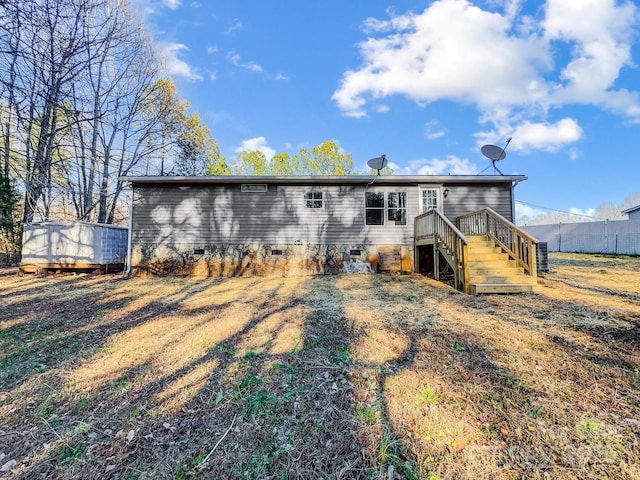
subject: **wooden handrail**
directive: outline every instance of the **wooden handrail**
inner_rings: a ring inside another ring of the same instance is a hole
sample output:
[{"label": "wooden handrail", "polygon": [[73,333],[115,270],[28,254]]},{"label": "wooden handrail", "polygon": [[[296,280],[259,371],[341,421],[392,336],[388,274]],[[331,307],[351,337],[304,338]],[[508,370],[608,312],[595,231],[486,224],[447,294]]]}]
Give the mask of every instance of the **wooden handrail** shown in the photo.
[{"label": "wooden handrail", "polygon": [[429,210],[415,218],[414,226],[415,230],[415,242],[428,238],[433,239],[435,245],[446,252],[452,261],[452,266],[454,273],[456,288],[461,288],[468,292],[468,274],[466,266],[467,258],[466,252],[468,243],[464,234],[447,218],[436,210]]},{"label": "wooden handrail", "polygon": [[457,217],[458,228],[467,235],[487,235],[495,242],[530,275],[537,277],[536,249],[537,239],[522,230],[490,208],[485,208]]}]

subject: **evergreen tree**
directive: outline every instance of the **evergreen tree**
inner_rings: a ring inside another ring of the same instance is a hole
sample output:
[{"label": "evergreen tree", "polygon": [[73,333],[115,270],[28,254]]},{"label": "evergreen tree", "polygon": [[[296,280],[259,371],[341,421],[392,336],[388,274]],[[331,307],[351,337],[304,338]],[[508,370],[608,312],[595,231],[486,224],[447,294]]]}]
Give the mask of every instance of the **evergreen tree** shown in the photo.
[{"label": "evergreen tree", "polygon": [[18,196],[13,188],[9,179],[0,170],[0,259],[5,263],[9,263],[19,250],[19,243],[18,226],[14,215],[16,211],[18,202]]}]

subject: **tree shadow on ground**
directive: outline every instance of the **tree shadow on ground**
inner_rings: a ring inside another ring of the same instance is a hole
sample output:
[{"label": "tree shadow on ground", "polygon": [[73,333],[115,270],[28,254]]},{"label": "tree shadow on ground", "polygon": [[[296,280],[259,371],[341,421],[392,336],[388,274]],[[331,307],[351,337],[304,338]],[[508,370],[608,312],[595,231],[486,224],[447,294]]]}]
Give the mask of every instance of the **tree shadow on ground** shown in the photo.
[{"label": "tree shadow on ground", "polygon": [[[604,437],[590,443],[575,432],[576,422],[597,411],[595,406],[609,391],[559,419],[549,406],[569,404],[589,392],[587,378],[571,379],[558,365],[542,365],[537,377],[537,362],[554,342],[539,309],[528,304],[538,296],[518,296],[509,301],[527,305],[527,313],[518,319],[494,297],[468,297],[424,278],[383,275],[341,275],[290,279],[162,279],[109,282],[61,280],[68,297],[55,298],[53,282],[45,292],[28,283],[20,301],[0,299],[0,306],[11,304],[15,315],[0,313],[2,322],[9,322],[7,344],[18,345],[22,335],[28,341],[22,355],[9,351],[11,362],[4,365],[0,407],[4,428],[2,453],[19,462],[8,478],[284,478],[385,478],[391,469],[406,479],[438,474],[448,478],[476,478],[531,477],[569,467],[570,443],[580,446],[586,479],[617,469],[608,462],[622,458]],[[23,301],[42,312],[49,307],[53,320],[30,314]],[[612,365],[598,366],[603,391]],[[62,359],[55,358],[62,345],[66,340],[72,345]],[[553,379],[559,387],[539,381],[544,375]],[[564,450],[553,443],[564,440]],[[571,350],[558,350],[569,358]]]},{"label": "tree shadow on ground", "polygon": [[[560,478],[573,478],[565,472],[577,472],[584,478],[599,478],[612,472],[624,479],[626,465],[633,461],[633,453],[619,446],[633,444],[634,428],[619,419],[632,413],[637,396],[630,395],[627,402],[618,402],[620,385],[617,373],[608,379],[621,365],[615,352],[611,352],[611,361],[603,362],[602,357],[579,361],[572,369],[573,352],[558,350],[558,359],[549,357],[549,352],[556,352],[546,327],[537,323],[534,296],[499,297],[505,301],[524,302],[518,319],[512,318],[512,311],[492,306],[495,296],[469,297],[417,279],[403,281],[388,277],[384,282],[373,276],[349,295],[358,297],[358,306],[345,306],[361,319],[354,328],[368,332],[366,343],[357,346],[355,368],[361,372],[356,391],[356,410],[379,411],[382,425],[371,424],[372,450],[390,452],[391,463],[406,476],[439,474],[447,478],[533,478],[549,473]],[[616,415],[596,423],[601,434],[591,437],[582,431],[596,417],[603,418],[601,407],[616,409]],[[590,377],[598,364],[601,368],[596,378]],[[628,383],[634,376],[630,374],[619,378]],[[618,430],[619,436],[601,433]],[[593,391],[595,381],[599,391]]]},{"label": "tree shadow on ground", "polygon": [[[101,478],[105,473],[131,478],[239,478],[275,475],[291,478],[367,478],[369,463],[353,427],[344,354],[348,347],[349,332],[340,308],[339,291],[310,279],[291,287],[284,281],[243,281],[263,289],[258,296],[210,279],[200,284],[189,282],[159,299],[121,289],[115,297],[105,294],[86,294],[82,301],[41,299],[31,291],[33,309],[49,302],[56,322],[26,317],[11,327],[9,340],[27,335],[28,350],[11,353],[7,361],[17,366],[3,392],[2,405],[18,407],[19,412],[6,416],[8,426],[22,424],[29,429],[7,432],[7,440],[29,439],[3,451],[7,457],[20,459],[15,478]],[[231,424],[235,425],[206,464],[198,467],[214,442]],[[93,326],[95,311],[126,309],[126,315],[111,317]],[[174,326],[160,333],[157,345],[143,342],[167,321]],[[73,346],[60,360],[47,353],[59,348],[58,341]],[[187,342],[197,342],[199,338],[207,344],[190,352],[177,351]],[[40,371],[30,369],[34,358],[43,358],[47,369]],[[137,337],[143,343],[135,350],[125,346]],[[330,307],[321,305],[328,297],[337,300]],[[226,322],[221,331],[216,332],[215,322]],[[69,288],[82,288],[71,281]]]}]

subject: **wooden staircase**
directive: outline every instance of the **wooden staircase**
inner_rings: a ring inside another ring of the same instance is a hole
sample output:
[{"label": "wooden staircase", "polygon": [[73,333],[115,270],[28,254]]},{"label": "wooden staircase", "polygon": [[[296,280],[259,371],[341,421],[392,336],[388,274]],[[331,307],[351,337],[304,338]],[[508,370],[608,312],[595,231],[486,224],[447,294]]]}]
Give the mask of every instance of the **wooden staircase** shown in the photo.
[{"label": "wooden staircase", "polygon": [[469,293],[473,295],[485,293],[509,293],[532,292],[536,283],[536,278],[525,273],[524,268],[520,266],[506,253],[485,235],[467,235],[467,261],[469,289]]},{"label": "wooden staircase", "polygon": [[454,288],[474,295],[484,293],[509,293],[532,292],[537,284],[536,244],[537,240],[491,209],[486,208],[456,217],[456,224],[437,211],[431,210],[416,217],[414,221],[414,240],[418,259],[418,249],[428,246],[433,247],[433,269],[435,279],[440,280],[439,256],[443,257],[454,272]]}]

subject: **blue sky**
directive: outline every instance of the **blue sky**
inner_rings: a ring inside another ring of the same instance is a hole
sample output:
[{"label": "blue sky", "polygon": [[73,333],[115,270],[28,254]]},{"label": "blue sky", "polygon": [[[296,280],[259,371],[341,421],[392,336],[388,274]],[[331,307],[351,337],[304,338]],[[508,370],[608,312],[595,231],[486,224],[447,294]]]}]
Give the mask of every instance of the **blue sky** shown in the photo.
[{"label": "blue sky", "polygon": [[618,204],[640,189],[640,8],[629,0],[562,0],[534,1],[512,0],[387,0],[281,0],[275,1],[133,0],[180,95],[198,112],[220,145],[221,152],[231,161],[239,149],[262,150],[268,156],[333,140],[352,156],[357,169],[365,173],[367,160],[385,153],[397,174],[489,174],[494,172],[479,150],[484,143],[502,145],[511,137],[506,159],[497,164],[504,174],[524,174],[530,178],[516,187],[518,215],[533,216],[539,212],[530,205],[589,214],[604,201]]}]

